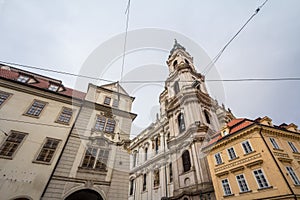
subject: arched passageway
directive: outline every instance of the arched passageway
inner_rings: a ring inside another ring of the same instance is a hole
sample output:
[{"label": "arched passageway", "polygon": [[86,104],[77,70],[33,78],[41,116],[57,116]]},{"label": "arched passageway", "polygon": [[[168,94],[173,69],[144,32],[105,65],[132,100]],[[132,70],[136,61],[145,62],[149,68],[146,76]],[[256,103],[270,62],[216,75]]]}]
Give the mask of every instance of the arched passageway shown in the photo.
[{"label": "arched passageway", "polygon": [[68,196],[65,200],[103,200],[103,199],[100,194],[95,191],[88,189],[82,189],[84,190],[80,190],[75,192]]}]

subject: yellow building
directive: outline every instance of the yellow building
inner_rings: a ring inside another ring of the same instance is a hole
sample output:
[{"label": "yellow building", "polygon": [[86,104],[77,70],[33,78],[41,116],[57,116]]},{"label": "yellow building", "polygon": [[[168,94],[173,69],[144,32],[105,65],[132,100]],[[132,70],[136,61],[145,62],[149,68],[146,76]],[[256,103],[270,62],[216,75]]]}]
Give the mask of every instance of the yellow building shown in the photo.
[{"label": "yellow building", "polygon": [[213,137],[211,141],[203,150],[206,151],[215,192],[217,199],[300,199],[300,133],[296,125],[292,124],[287,125],[283,124],[279,126],[273,125],[271,118],[265,117],[254,120],[244,119],[235,119],[228,123],[221,131]]}]

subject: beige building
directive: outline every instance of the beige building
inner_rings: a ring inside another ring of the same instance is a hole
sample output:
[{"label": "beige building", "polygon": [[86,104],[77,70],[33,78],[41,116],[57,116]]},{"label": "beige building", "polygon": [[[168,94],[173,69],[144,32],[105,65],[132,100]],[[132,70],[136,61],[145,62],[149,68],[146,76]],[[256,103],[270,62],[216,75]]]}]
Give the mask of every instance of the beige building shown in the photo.
[{"label": "beige building", "polygon": [[130,112],[134,98],[128,95],[124,89],[117,83],[107,84],[109,85],[98,86],[90,84],[85,98],[81,107],[80,112],[67,140],[67,143],[58,162],[58,163],[42,196],[43,200],[57,199],[74,200],[86,199],[93,200],[123,200],[128,198],[129,154],[125,147],[130,143],[129,137],[132,121],[135,119],[136,115]]},{"label": "beige building", "polygon": [[81,102],[86,94],[64,87],[61,81],[5,65],[0,65],[0,149],[0,193],[1,199],[28,199],[33,200],[40,199],[60,154],[65,144],[70,131],[78,113]]},{"label": "beige building", "polygon": [[214,194],[213,187],[207,161],[200,150],[209,138],[227,122],[233,118],[231,112],[225,110],[224,106],[219,106],[217,102],[209,96],[205,84],[205,80],[204,76],[197,72],[193,63],[193,59],[189,53],[179,44],[175,41],[174,47],[171,51],[167,62],[169,70],[169,75],[165,83],[165,90],[161,93],[159,98],[160,106],[160,113],[156,121],[134,138],[130,145],[131,155],[131,164],[129,194],[129,200],[156,199],[182,199],[186,200],[199,199],[215,199]]},{"label": "beige building", "polygon": [[216,134],[209,144],[203,149],[208,155],[208,161],[215,191],[217,199],[296,199],[300,198],[300,132],[294,124],[276,126],[272,124],[272,119],[265,117],[254,120],[242,119],[234,119],[225,126],[219,134]]}]

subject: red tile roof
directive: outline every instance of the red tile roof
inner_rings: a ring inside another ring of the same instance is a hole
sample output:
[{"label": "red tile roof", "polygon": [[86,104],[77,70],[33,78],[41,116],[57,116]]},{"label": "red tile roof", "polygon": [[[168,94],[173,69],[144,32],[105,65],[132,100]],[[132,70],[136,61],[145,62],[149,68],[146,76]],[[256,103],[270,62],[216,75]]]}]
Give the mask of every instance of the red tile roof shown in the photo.
[{"label": "red tile roof", "polygon": [[[61,81],[59,80],[53,79],[49,77],[44,76],[30,72],[13,67],[0,64],[0,77],[6,79],[14,81],[18,81],[17,80],[20,74],[24,76],[24,74],[29,76],[36,81],[32,83],[23,83],[19,82],[17,83],[29,85],[40,89],[44,89],[49,90],[48,89],[51,83],[53,83],[57,84],[63,88],[63,90],[59,91],[56,92],[56,93],[79,99],[84,99],[86,93],[76,90],[69,88],[63,86]],[[48,90],[49,92],[54,92],[52,91]]]},{"label": "red tile roof", "polygon": [[224,138],[237,132],[253,124],[254,122],[248,119],[244,118],[240,118],[238,119],[234,119],[227,123],[227,126],[230,130],[229,134],[225,136],[222,136],[221,133],[218,133],[216,137],[212,138],[209,142],[204,148],[206,148],[218,142]]}]

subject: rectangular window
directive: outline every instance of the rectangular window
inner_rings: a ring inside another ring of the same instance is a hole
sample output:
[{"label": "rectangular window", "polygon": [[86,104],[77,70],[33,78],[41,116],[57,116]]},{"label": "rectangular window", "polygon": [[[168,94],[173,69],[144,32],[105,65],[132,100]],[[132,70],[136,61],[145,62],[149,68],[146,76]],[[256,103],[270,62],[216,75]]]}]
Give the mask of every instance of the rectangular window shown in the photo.
[{"label": "rectangular window", "polygon": [[288,166],[286,168],[295,185],[300,185],[300,182],[292,167]]},{"label": "rectangular window", "polygon": [[70,121],[73,113],[73,110],[69,108],[64,107],[61,112],[57,120],[57,122],[65,124],[69,124]]},{"label": "rectangular window", "polygon": [[147,181],[147,174],[144,174],[143,177],[143,191],[146,191]]},{"label": "rectangular window", "polygon": [[131,166],[135,167],[136,166],[137,158],[137,152],[134,152],[133,155],[133,165]]},{"label": "rectangular window", "polygon": [[288,143],[294,153],[298,153],[298,150],[292,142],[288,141]]},{"label": "rectangular window", "polygon": [[249,189],[247,185],[246,181],[243,174],[239,174],[241,175],[237,175],[236,177],[240,190],[240,192],[245,192],[249,191]]},{"label": "rectangular window", "polygon": [[112,133],[114,132],[115,124],[115,120],[108,118],[107,121],[105,128],[105,132]]},{"label": "rectangular window", "polygon": [[112,106],[116,108],[119,106],[119,103],[118,99],[114,99],[113,102]]},{"label": "rectangular window", "polygon": [[23,83],[27,83],[29,79],[29,77],[24,75],[19,75],[18,79],[16,80]]},{"label": "rectangular window", "polygon": [[154,187],[158,187],[160,184],[160,176],[159,169],[155,169],[157,170],[154,170],[153,174],[154,172],[154,183],[153,181]]},{"label": "rectangular window", "polygon": [[98,115],[96,121],[95,126],[95,130],[98,131],[104,131],[109,133],[113,133],[115,129],[115,124],[116,126],[115,120],[110,118],[107,118],[101,115]]},{"label": "rectangular window", "polygon": [[275,139],[274,138],[270,138],[270,140],[274,149],[280,149]]},{"label": "rectangular window", "polygon": [[107,163],[109,154],[109,151],[106,149],[99,149],[99,151],[96,164],[95,169],[104,170],[106,170]]},{"label": "rectangular window", "polygon": [[104,102],[105,105],[110,105],[111,99],[110,97],[105,97]]},{"label": "rectangular window", "polygon": [[40,101],[34,100],[33,104],[31,106],[26,113],[28,115],[29,115],[33,116],[38,117],[41,113],[46,104],[46,103]]},{"label": "rectangular window", "polygon": [[228,179],[224,179],[220,182],[222,182],[223,192],[224,190],[224,196],[227,196],[232,194]]},{"label": "rectangular window", "polygon": [[104,116],[98,115],[96,121],[95,126],[95,130],[99,131],[103,131],[105,126],[106,120],[106,118]]},{"label": "rectangular window", "polygon": [[222,164],[223,163],[222,158],[220,154],[221,153],[217,153],[213,156],[215,156],[215,160],[217,165]]},{"label": "rectangular window", "polygon": [[236,154],[233,147],[232,147],[228,149],[227,149],[230,160],[237,158]]},{"label": "rectangular window", "polygon": [[129,195],[133,195],[134,189],[134,179],[132,180],[130,180],[130,190]]},{"label": "rectangular window", "polygon": [[244,141],[243,143],[242,141],[242,146],[245,154],[251,153],[253,151],[251,146],[249,142],[250,141]]},{"label": "rectangular window", "polygon": [[0,148],[0,156],[6,157],[8,158],[12,158],[14,154],[18,148],[25,137],[26,135],[27,134],[23,133],[12,131],[11,133],[6,140],[2,145]]},{"label": "rectangular window", "polygon": [[7,100],[10,95],[10,94],[4,92],[0,92],[0,106]]},{"label": "rectangular window", "polygon": [[40,152],[36,159],[36,161],[38,161],[50,163],[52,159],[57,148],[60,141],[56,139],[51,138],[47,138],[47,139]]},{"label": "rectangular window", "polygon": [[254,170],[253,172],[257,182],[259,188],[262,189],[260,188],[265,188],[269,187],[269,185],[263,172],[261,169],[256,169],[258,170]]},{"label": "rectangular window", "polygon": [[87,148],[81,167],[84,168],[102,170],[106,170],[107,162],[108,162],[109,150],[107,149],[103,149],[95,147],[88,147],[88,150]]}]

